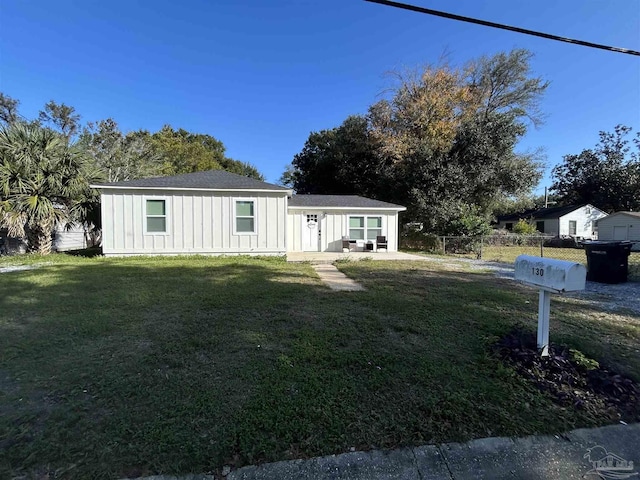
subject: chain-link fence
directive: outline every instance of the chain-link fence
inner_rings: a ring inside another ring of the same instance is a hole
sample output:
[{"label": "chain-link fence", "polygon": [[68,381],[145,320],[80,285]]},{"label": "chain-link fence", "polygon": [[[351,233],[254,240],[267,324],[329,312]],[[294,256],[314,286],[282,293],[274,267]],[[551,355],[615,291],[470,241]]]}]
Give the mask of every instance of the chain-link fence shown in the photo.
[{"label": "chain-link fence", "polygon": [[[502,263],[513,263],[517,256],[524,254],[571,261],[586,264],[587,260],[585,249],[581,243],[571,238],[562,238],[551,236],[517,235],[513,234],[466,237],[425,235],[417,232],[405,234],[401,237],[401,248],[429,253],[449,255]],[[640,281],[640,252],[632,252],[629,258],[629,278]]]}]

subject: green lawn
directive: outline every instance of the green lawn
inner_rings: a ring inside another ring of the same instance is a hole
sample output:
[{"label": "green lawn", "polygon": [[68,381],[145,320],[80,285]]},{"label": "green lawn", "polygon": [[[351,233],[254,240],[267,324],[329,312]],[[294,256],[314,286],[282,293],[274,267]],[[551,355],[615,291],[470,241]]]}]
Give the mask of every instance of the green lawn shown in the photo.
[{"label": "green lawn", "polygon": [[[535,328],[537,293],[484,273],[430,262],[375,262],[341,263],[339,268],[368,287],[366,292],[331,292],[321,284],[309,264],[287,264],[280,259],[217,258],[195,257],[171,258],[89,259],[58,255],[47,258],[36,257],[0,259],[0,267],[21,262],[41,265],[35,270],[0,273],[0,478],[56,472],[56,478],[114,478],[160,473],[192,473],[213,471],[228,463],[234,465],[336,453],[356,449],[383,448],[493,436],[556,432],[608,421],[559,407],[488,355],[488,346],[519,322]],[[640,318],[623,312],[612,313],[574,300],[553,298],[551,340],[564,342],[640,381]]]}]

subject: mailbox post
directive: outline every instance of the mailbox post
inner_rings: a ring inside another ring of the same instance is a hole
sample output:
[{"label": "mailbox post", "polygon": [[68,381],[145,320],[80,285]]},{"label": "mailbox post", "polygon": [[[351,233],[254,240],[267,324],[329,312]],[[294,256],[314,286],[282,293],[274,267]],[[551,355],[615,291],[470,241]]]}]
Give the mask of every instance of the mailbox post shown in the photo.
[{"label": "mailbox post", "polygon": [[525,255],[521,255],[516,258],[515,265],[515,279],[525,284],[539,289],[538,323],[537,344],[542,356],[548,356],[550,303],[551,293],[563,293],[569,291],[575,291],[584,290],[586,282],[586,267],[579,263]]}]

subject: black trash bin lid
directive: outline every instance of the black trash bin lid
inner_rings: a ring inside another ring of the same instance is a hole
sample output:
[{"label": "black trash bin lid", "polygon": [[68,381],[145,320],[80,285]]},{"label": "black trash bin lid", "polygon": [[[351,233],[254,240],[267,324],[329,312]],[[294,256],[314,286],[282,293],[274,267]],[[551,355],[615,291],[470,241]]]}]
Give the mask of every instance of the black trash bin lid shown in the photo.
[{"label": "black trash bin lid", "polygon": [[616,240],[612,241],[600,240],[585,240],[582,244],[589,245],[617,245],[621,244],[626,245],[626,244],[630,244],[633,242],[626,240]]}]

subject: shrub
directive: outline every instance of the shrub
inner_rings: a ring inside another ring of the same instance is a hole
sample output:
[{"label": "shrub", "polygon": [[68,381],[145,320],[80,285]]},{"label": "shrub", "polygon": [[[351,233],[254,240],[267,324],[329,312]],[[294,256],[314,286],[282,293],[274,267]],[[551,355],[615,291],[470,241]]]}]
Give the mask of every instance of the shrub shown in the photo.
[{"label": "shrub", "polygon": [[524,220],[520,219],[513,227],[513,233],[523,235],[532,235],[538,233],[536,229],[535,225]]},{"label": "shrub", "polygon": [[558,236],[545,240],[544,245],[545,247],[566,248],[582,248],[582,246],[578,245],[576,241],[573,237],[560,237]]},{"label": "shrub", "polygon": [[413,230],[403,231],[401,235],[400,240],[401,247],[406,249],[423,251],[428,252],[435,252],[442,253],[442,243],[439,237],[435,235]]}]

